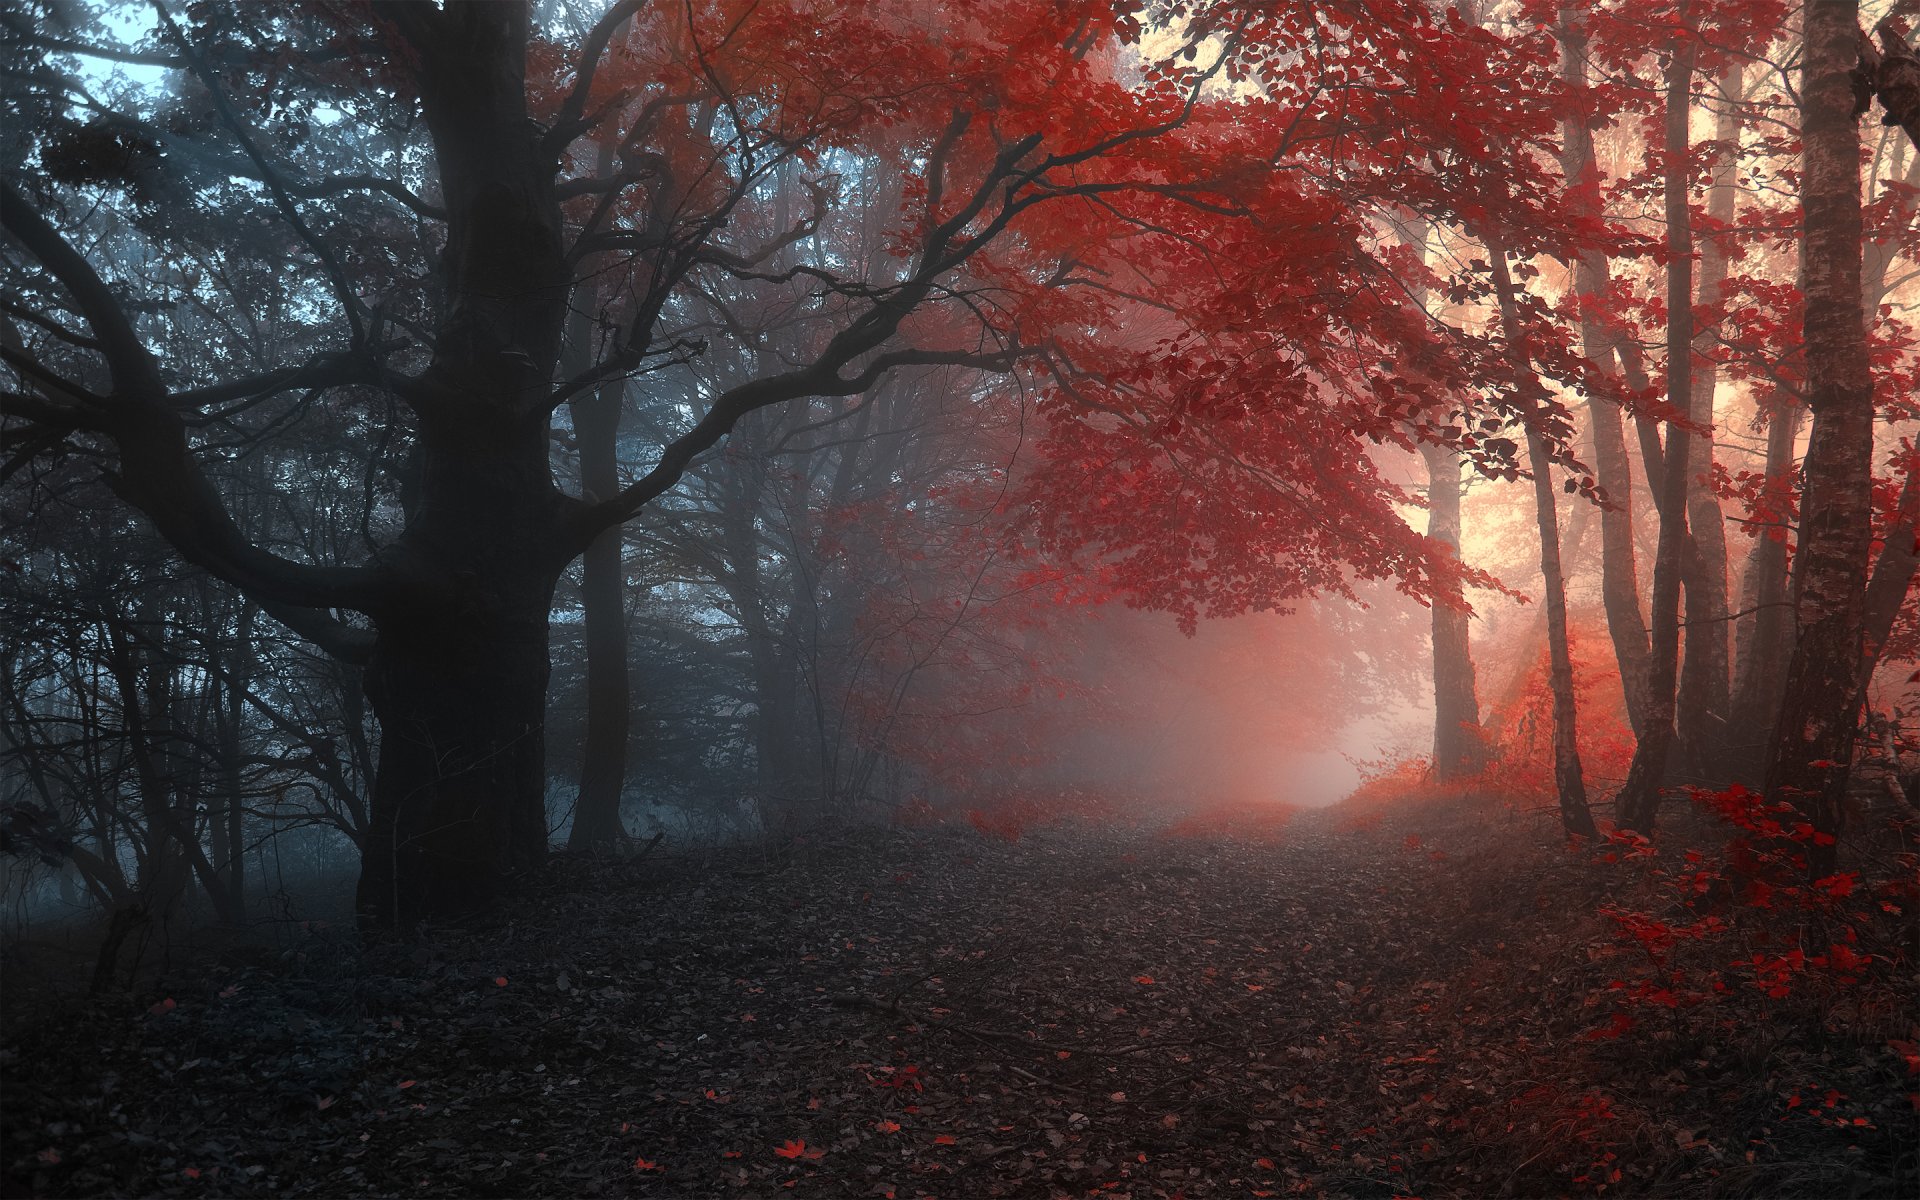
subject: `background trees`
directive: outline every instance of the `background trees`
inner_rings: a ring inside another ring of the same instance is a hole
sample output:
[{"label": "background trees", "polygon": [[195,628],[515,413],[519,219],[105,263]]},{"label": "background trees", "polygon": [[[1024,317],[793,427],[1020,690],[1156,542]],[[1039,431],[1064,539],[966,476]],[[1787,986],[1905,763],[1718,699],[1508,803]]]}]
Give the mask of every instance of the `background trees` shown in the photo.
[{"label": "background trees", "polygon": [[[470,911],[564,835],[583,851],[689,810],[779,829],[1100,776],[1072,760],[1193,676],[1117,650],[1222,617],[1277,612],[1316,635],[1203,633],[1197,649],[1231,643],[1339,681],[1347,715],[1384,704],[1421,629],[1385,590],[1431,605],[1440,743],[1476,721],[1467,605],[1500,622],[1507,596],[1538,596],[1547,617],[1479,676],[1520,679],[1546,648],[1555,784],[1569,833],[1594,832],[1588,801],[1627,786],[1615,819],[1650,828],[1662,787],[1767,773],[1832,832],[1875,655],[1912,653],[1911,331],[1916,156],[1902,121],[1905,32],[1881,26],[1868,81],[1891,120],[1859,178],[1853,15],[1825,5],[1798,32],[1772,3],[1465,10],[1402,2],[1279,8],[1003,4],[930,23],[881,4],[605,7],[297,5],[82,28],[58,6],[9,14],[4,214],[7,594],[20,633],[4,662],[8,842],[71,868],[101,903],[159,911],[195,889],[228,917],[244,908],[264,840],[289,826],[322,825],[364,856],[359,909],[374,924]],[[1632,779],[1581,752],[1597,699],[1639,736]],[[1472,775],[1489,750],[1478,738],[1434,747],[1443,774]],[[1303,705],[1272,705],[1275,745],[1317,726]],[[1733,588],[1723,519],[1756,536]],[[1190,762],[1162,774],[1253,786]],[[1463,463],[1476,481],[1459,515],[1449,509]],[[1108,601],[1156,614],[1096,617]]]}]

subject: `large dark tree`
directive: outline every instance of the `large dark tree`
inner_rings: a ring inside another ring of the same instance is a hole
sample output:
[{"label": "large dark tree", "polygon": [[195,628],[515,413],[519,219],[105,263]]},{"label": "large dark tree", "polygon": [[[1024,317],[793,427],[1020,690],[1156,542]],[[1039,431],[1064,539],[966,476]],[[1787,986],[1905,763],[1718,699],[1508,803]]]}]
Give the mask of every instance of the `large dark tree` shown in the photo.
[{"label": "large dark tree", "polygon": [[[49,452],[80,442],[108,454],[112,486],[183,558],[241,589],[271,614],[363,671],[381,738],[358,903],[367,922],[389,924],[474,909],[545,853],[544,726],[550,607],[567,566],[666,491],[748,413],[801,398],[855,395],[909,363],[1006,367],[1018,351],[983,337],[958,277],[1032,205],[1117,188],[1096,169],[1103,157],[1179,127],[1182,95],[1143,96],[1115,122],[1052,154],[1040,133],[1002,134],[981,76],[939,73],[913,57],[919,32],[849,15],[833,35],[783,19],[708,28],[688,14],[645,12],[646,27],[621,44],[645,5],[620,0],[567,53],[535,32],[527,3],[409,4],[201,14],[185,28],[163,12],[150,49],[99,53],[169,72],[177,102],[156,113],[104,112],[74,130],[79,80],[46,72],[41,153],[82,145],[94,164],[59,183],[8,173],[0,213],[34,290],[32,318],[60,336],[52,352],[4,351],[22,386],[4,399],[18,438]],[[241,213],[278,224],[273,248],[311,278],[303,304],[318,317],[303,361],[212,381],[184,376],[155,345],[137,268],[98,253],[75,184],[107,181],[141,213],[156,253],[191,214]],[[294,554],[247,535],[208,471],[196,417],[211,408],[342,388],[378,413],[394,452],[364,465],[399,503],[395,532],[357,562]],[[775,367],[703,399],[659,444],[651,468],[612,488],[598,401],[580,406],[590,453],[586,495],[563,494],[550,467],[555,409],[659,361],[696,354],[707,335],[675,328],[676,296],[715,275],[750,281],[809,308],[812,334]],[[780,165],[836,153],[872,121],[916,167],[918,208],[882,277],[844,277],[831,259],[769,269],[773,250],[803,238],[833,189],[830,165],[813,167],[815,213],[753,245],[729,231]],[[275,107],[291,95],[318,143],[331,121],[371,120],[394,144],[387,168],[328,172],[275,122]],[[431,263],[409,262],[353,233],[334,202],[369,197],[404,206],[425,225]],[[1039,69],[1072,70],[1109,19],[1097,5],[1055,32],[1018,28]],[[589,307],[591,350],[561,369],[571,306],[589,268],[600,287],[624,292],[617,321]],[[13,31],[49,53],[89,55],[90,48],[56,32]],[[839,52],[882,64],[851,94]],[[617,148],[605,172],[575,143],[587,135]],[[899,337],[910,318],[946,336]],[[960,61],[992,59],[973,46]]]}]

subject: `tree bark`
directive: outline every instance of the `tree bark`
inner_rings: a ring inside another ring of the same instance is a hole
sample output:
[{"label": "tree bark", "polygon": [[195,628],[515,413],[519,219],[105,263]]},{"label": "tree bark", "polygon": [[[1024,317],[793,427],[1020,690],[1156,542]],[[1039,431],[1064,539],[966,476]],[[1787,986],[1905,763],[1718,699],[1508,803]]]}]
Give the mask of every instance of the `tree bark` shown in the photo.
[{"label": "tree bark", "polygon": [[1802,80],[1802,205],[1805,223],[1801,262],[1808,406],[1814,417],[1807,456],[1794,601],[1798,634],[1764,778],[1769,799],[1790,801],[1804,810],[1823,844],[1808,846],[1809,868],[1816,876],[1830,872],[1857,727],[1860,667],[1864,654],[1865,595],[1871,544],[1871,465],[1874,409],[1861,280],[1863,227],[1859,182],[1860,139],[1851,74],[1858,54],[1856,0],[1817,0],[1806,7]]},{"label": "tree bark", "polygon": [[[1790,609],[1789,538],[1785,512],[1779,513],[1779,525],[1765,529],[1758,537],[1747,569],[1750,582],[1743,608],[1751,610],[1747,635],[1740,652],[1730,727],[1729,775],[1752,785],[1760,784],[1793,643],[1794,625]],[[1796,461],[1795,448],[1802,413],[1797,400],[1782,392],[1769,405],[1764,493],[1782,504],[1790,493]]]},{"label": "tree bark", "polygon": [[544,705],[549,670],[548,623],[553,589],[570,552],[563,548],[563,504],[550,473],[548,396],[559,353],[570,280],[551,156],[543,154],[526,106],[525,67],[529,11],[517,3],[416,10],[408,18],[425,118],[433,138],[448,222],[443,271],[446,300],[431,364],[410,396],[417,417],[416,486],[404,530],[384,562],[396,580],[394,595],[370,610],[377,634],[364,685],[382,732],[358,900],[363,922],[383,927],[485,909],[514,874],[538,866],[546,851]]},{"label": "tree bark", "polygon": [[[1651,653],[1646,732],[1638,738],[1629,773],[1615,804],[1620,825],[1646,834],[1652,831],[1674,738],[1678,665],[1680,578],[1686,541],[1691,433],[1670,424],[1658,486],[1660,534],[1653,576],[1651,615]],[[1668,404],[1683,414],[1692,408],[1693,302],[1693,250],[1688,197],[1688,122],[1695,50],[1690,33],[1671,45],[1666,75],[1667,86],[1664,161],[1668,264],[1667,301]]]},{"label": "tree bark", "polygon": [[[1717,779],[1730,716],[1731,629],[1724,515],[1710,479],[1714,465],[1718,322],[1697,326],[1694,335],[1690,419],[1708,431],[1693,451],[1701,456],[1699,469],[1688,472],[1688,544],[1682,564],[1686,606],[1685,657],[1680,673],[1676,734],[1682,757],[1702,779]],[[1723,103],[1717,118],[1707,214],[1708,228],[1701,242],[1696,292],[1699,306],[1717,312],[1728,273],[1728,237],[1736,211],[1738,142],[1742,128],[1736,107],[1744,93],[1744,72],[1736,65],[1723,76],[1719,90]]]},{"label": "tree bark", "polygon": [[[1629,724],[1637,739],[1645,733],[1647,679],[1650,653],[1649,636],[1642,606],[1633,537],[1633,484],[1629,456],[1616,407],[1605,397],[1589,395],[1586,406],[1593,443],[1595,477],[1608,502],[1602,510],[1602,597],[1610,636],[1619,670]],[[1594,364],[1606,364],[1614,352],[1614,338],[1597,307],[1610,288],[1607,255],[1589,246],[1575,264],[1575,287],[1579,300],[1582,350]],[[1600,179],[1591,130],[1576,116],[1563,121],[1562,171],[1569,183],[1569,203],[1578,214],[1597,220],[1602,214]],[[1572,87],[1585,89],[1588,40],[1582,12],[1562,7],[1559,20],[1563,77]]]},{"label": "tree bark", "polygon": [[1882,124],[1902,126],[1916,145],[1920,145],[1920,56],[1916,56],[1904,25],[1890,15],[1876,27],[1877,43],[1862,34],[1859,46],[1860,64],[1868,84],[1882,104]]},{"label": "tree bark", "polygon": [[1896,514],[1887,531],[1882,551],[1874,566],[1864,600],[1862,660],[1858,685],[1863,698],[1901,609],[1911,592],[1916,570],[1920,565],[1920,451],[1908,459],[1906,477],[1897,504]]},{"label": "tree bark", "polygon": [[[1434,762],[1437,779],[1446,782],[1476,775],[1486,762],[1485,736],[1480,723],[1475,670],[1470,648],[1470,614],[1465,608],[1435,602],[1430,610],[1435,706]],[[1429,537],[1446,544],[1457,558],[1460,552],[1461,524],[1461,459],[1458,452],[1443,446],[1423,444],[1421,448],[1428,469]]]},{"label": "tree bark", "polygon": [[1598,834],[1588,803],[1577,742],[1577,706],[1571,660],[1565,590],[1551,452],[1543,430],[1542,389],[1524,349],[1516,290],[1507,264],[1504,244],[1486,236],[1504,339],[1515,375],[1516,389],[1525,406],[1529,467],[1533,477],[1549,644],[1550,686],[1553,699],[1553,744],[1556,793],[1565,831],[1571,836],[1593,838]]},{"label": "tree bark", "polygon": [[[631,697],[625,612],[625,581],[622,557],[623,526],[603,531],[582,555],[582,597],[586,662],[586,728],[579,787],[568,848],[582,852],[604,851],[625,835],[620,813],[627,763]],[[624,384],[614,383],[595,389],[590,397],[573,403],[574,423],[581,460],[582,486],[589,501],[611,498],[618,490],[617,443]]]}]

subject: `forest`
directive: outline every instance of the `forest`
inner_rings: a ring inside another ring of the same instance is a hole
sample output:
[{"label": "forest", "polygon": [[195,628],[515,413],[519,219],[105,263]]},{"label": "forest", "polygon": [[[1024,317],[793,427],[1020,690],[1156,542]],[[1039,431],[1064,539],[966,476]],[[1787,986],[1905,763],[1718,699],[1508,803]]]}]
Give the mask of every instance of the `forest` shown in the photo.
[{"label": "forest", "polygon": [[1875,0],[0,0],[0,1196],[1268,1197],[1912,1197],[1920,1182],[1920,2]]}]

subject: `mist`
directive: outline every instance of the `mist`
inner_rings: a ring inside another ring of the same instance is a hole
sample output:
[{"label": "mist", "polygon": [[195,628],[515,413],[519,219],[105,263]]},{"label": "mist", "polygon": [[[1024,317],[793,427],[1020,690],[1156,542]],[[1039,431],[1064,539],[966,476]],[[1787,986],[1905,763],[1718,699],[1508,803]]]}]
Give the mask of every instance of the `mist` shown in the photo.
[{"label": "mist", "polygon": [[237,1195],[1069,1197],[1906,1196],[1920,1188],[1914,976],[1920,863],[1920,89],[1910,4],[1738,0],[1580,5],[1354,0],[1286,7],[1210,0],[700,0],[281,0],[243,5],[0,0],[0,1190],[10,1196]]}]

